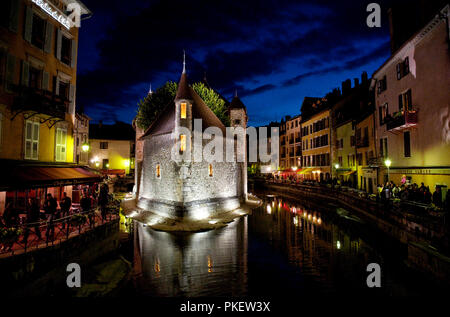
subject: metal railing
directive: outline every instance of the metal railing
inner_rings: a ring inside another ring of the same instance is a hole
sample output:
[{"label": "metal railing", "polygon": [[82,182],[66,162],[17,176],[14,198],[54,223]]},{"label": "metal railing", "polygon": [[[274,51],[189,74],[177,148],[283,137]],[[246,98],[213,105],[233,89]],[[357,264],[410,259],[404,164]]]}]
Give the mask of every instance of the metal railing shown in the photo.
[{"label": "metal railing", "polygon": [[119,216],[119,207],[107,207],[106,212],[102,213],[100,208],[91,209],[90,211],[71,213],[63,217],[52,219],[51,216],[44,221],[22,224],[8,228],[2,228],[5,230],[10,230],[14,234],[10,239],[3,237],[0,241],[0,255],[9,253],[14,256],[14,254],[47,247],[51,245],[57,244],[72,237],[83,233],[118,218]]}]

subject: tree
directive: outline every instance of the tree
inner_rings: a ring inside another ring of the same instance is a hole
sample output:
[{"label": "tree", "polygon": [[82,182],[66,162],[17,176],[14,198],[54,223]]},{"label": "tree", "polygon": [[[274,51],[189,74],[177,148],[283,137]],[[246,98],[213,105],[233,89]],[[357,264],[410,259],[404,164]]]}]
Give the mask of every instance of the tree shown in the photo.
[{"label": "tree", "polygon": [[145,98],[138,103],[138,107],[137,116],[136,122],[139,127],[145,130],[147,129],[165,108],[169,103],[173,102],[176,94],[177,88],[177,83],[169,81],[152,93],[153,94],[148,94]]},{"label": "tree", "polygon": [[221,121],[225,126],[230,126],[229,118],[226,112],[227,108],[226,107],[225,102],[213,89],[209,88],[202,83],[198,82],[193,84],[193,88],[195,91],[202,99],[205,103],[215,114]]},{"label": "tree", "polygon": [[[168,81],[161,87],[151,94],[149,94],[142,100],[138,104],[138,108],[136,122],[139,127],[143,129],[147,129],[165,108],[169,103],[173,103],[176,95],[177,87],[177,83]],[[227,108],[226,107],[225,102],[214,90],[207,87],[202,83],[194,83],[192,87],[205,103],[215,114],[225,126],[229,126],[229,119],[226,113]]]}]

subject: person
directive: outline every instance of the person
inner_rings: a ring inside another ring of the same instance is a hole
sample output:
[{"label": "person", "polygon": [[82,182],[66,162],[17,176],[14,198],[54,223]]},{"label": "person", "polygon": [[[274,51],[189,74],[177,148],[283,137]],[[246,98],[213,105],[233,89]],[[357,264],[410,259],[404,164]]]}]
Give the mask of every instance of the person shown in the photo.
[{"label": "person", "polygon": [[12,202],[8,202],[5,208],[3,215],[3,221],[5,226],[8,227],[13,227],[17,225],[18,223],[18,217],[16,212],[14,208],[13,207]]},{"label": "person", "polygon": [[[72,203],[71,198],[67,196],[67,193],[65,192],[64,191],[62,200],[60,201],[61,217],[63,218],[68,216],[69,214]],[[64,221],[62,227],[64,230],[66,221]]]},{"label": "person", "polygon": [[98,204],[100,207],[102,219],[104,222],[106,219],[107,210],[108,196],[108,192],[109,190],[107,184],[103,184],[100,188],[100,190],[98,198]]},{"label": "person", "polygon": [[424,203],[429,204],[431,204],[432,200],[432,196],[429,188],[428,185],[425,189],[424,194]]},{"label": "person", "polygon": [[434,205],[438,207],[442,207],[442,197],[441,188],[437,186],[436,185],[436,189],[434,193],[433,194],[433,201]]},{"label": "person", "polygon": [[39,226],[40,225],[39,220],[40,222],[40,208],[38,203],[36,199],[32,197],[28,198],[27,207],[27,214],[26,221],[27,225],[24,234],[24,238],[22,242],[26,242],[28,239],[29,234],[31,225],[34,227],[34,231],[39,240],[41,240],[41,234]]},{"label": "person", "polygon": [[46,234],[47,240],[51,237],[53,240],[55,231],[54,228],[54,222],[56,215],[57,203],[50,193],[47,193],[47,198],[44,203],[44,209],[47,216],[47,222],[48,220]]},{"label": "person", "polygon": [[91,205],[91,199],[88,195],[87,191],[85,191],[84,190],[82,199],[80,201],[80,206],[83,213],[87,213],[88,215],[89,223],[91,227],[93,224],[93,215]]}]

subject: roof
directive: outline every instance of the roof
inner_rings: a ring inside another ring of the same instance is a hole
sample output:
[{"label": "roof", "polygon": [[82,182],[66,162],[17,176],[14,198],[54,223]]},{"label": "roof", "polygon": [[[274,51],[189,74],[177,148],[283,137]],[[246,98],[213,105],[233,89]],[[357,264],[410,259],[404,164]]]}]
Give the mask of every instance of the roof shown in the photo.
[{"label": "roof", "polygon": [[235,95],[232,100],[229,107],[231,109],[242,109],[246,110],[246,108],[245,106],[238,96]]},{"label": "roof", "polygon": [[191,91],[189,86],[187,78],[187,74],[184,72],[183,72],[180,78],[180,81],[179,81],[176,95],[175,100],[183,99],[192,100],[192,96],[190,92]]},{"label": "roof", "polygon": [[20,161],[7,161],[2,160],[2,177],[0,181],[0,191],[23,189],[40,188],[44,187],[61,186],[98,182],[102,181],[102,177],[93,170],[87,167],[74,165],[61,164],[50,165],[45,163],[39,164],[38,163],[30,164]]},{"label": "roof", "polygon": [[328,108],[328,105],[325,98],[315,97],[304,97],[304,99],[301,108],[301,112],[302,120],[305,121],[314,115],[319,113]]},{"label": "roof", "polygon": [[135,140],[135,132],[131,124],[129,124],[122,122],[117,122],[112,125],[108,125],[100,123],[98,124],[89,124],[89,138],[92,139],[118,140]]},{"label": "roof", "polygon": [[[196,93],[194,89],[188,85],[186,73],[183,73],[180,79],[179,88],[177,92],[177,96],[174,101],[169,103],[154,122],[150,126],[141,137],[142,138],[164,134],[172,133],[175,127],[175,100],[180,99],[187,99],[192,101],[192,113],[193,119],[202,119],[202,127],[203,131],[209,127],[217,127],[222,130],[223,135],[226,136],[226,127],[214,113],[205,103],[200,96]],[[184,98],[179,98],[178,93],[183,96],[185,96]],[[187,95],[190,98],[185,98]],[[182,85],[184,86],[180,91]]]}]

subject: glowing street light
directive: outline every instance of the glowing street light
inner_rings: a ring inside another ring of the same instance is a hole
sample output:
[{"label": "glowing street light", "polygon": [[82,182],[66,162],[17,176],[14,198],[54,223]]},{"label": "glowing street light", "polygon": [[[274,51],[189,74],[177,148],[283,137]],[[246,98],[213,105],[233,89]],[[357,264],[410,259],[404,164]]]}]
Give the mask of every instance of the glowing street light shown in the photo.
[{"label": "glowing street light", "polygon": [[88,152],[90,148],[89,144],[85,143],[81,146],[82,151],[84,152]]},{"label": "glowing street light", "polygon": [[336,170],[339,169],[340,166],[337,162],[334,166]]},{"label": "glowing street light", "polygon": [[384,163],[385,163],[385,166],[386,164],[388,175],[387,173],[388,178],[388,182],[390,178],[389,175],[389,169],[391,165],[391,163],[392,163],[390,159],[387,158]]}]

